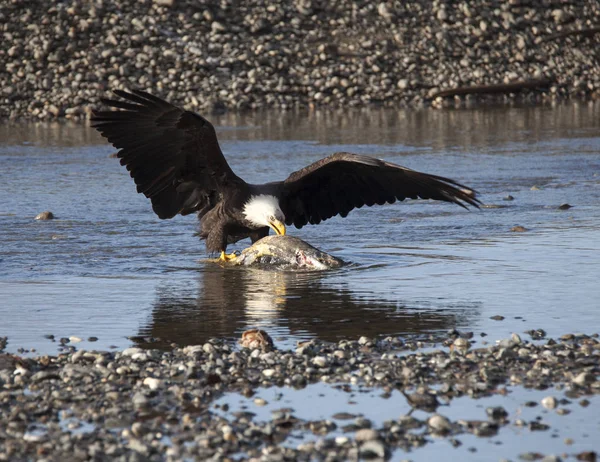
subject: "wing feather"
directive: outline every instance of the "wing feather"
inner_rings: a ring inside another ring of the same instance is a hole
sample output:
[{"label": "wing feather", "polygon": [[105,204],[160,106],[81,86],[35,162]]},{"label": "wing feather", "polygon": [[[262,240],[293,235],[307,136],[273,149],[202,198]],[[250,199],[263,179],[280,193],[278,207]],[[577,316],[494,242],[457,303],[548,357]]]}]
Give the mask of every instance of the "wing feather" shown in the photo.
[{"label": "wing feather", "polygon": [[364,206],[380,205],[410,198],[434,199],[454,203],[465,208],[469,206],[479,207],[480,203],[475,191],[448,178],[419,172],[388,162],[365,156],[348,153],[336,153],[292,174],[280,184],[281,192],[280,205],[286,217],[286,223],[300,228],[308,223],[317,223],[339,214],[344,218],[351,210]]},{"label": "wing feather", "polygon": [[114,94],[122,99],[101,99],[104,104],[117,110],[94,111],[91,124],[114,146],[119,149],[117,156],[130,173],[135,182],[138,192],[151,199],[154,212],[161,218],[170,218],[179,213],[186,214],[196,211],[202,214],[208,210],[207,206],[214,200],[216,191],[220,191],[227,182],[242,182],[231,170],[220,149],[214,128],[210,122],[198,114],[186,111],[144,91],[138,90],[131,91],[115,90]]}]

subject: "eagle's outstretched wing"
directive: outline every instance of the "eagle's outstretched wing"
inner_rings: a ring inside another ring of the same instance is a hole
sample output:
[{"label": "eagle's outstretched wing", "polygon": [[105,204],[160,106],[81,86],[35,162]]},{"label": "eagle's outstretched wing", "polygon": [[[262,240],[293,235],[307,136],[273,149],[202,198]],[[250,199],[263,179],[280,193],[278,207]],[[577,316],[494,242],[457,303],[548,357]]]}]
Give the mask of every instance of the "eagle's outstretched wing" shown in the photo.
[{"label": "eagle's outstretched wing", "polygon": [[119,149],[118,156],[122,165],[126,166],[137,187],[137,191],[151,199],[154,212],[161,218],[170,218],[179,213],[184,215],[197,211],[201,214],[213,207],[221,186],[232,181],[241,181],[233,172],[221,152],[213,125],[200,115],[182,109],[146,92],[137,90],[130,92],[115,90],[115,94],[124,100],[102,99],[103,103],[119,110],[103,111],[94,111],[91,119],[92,125],[114,146]]},{"label": "eagle's outstretched wing", "polygon": [[448,178],[422,173],[388,162],[362,155],[340,152],[327,157],[291,174],[287,179],[280,184],[280,205],[286,218],[286,224],[300,228],[308,223],[317,224],[338,214],[344,217],[355,208],[377,204],[391,203],[409,198],[435,199],[454,203],[466,208],[468,204],[479,208],[480,201],[476,197],[476,192]]}]

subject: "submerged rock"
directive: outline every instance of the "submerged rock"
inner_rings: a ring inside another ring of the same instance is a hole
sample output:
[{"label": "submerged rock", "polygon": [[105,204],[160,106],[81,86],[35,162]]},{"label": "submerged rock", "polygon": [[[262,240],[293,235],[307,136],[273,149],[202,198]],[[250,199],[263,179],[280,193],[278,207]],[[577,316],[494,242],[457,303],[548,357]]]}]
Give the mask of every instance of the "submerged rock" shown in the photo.
[{"label": "submerged rock", "polygon": [[243,250],[239,256],[228,262],[228,264],[238,266],[252,266],[296,270],[300,269],[305,270],[323,270],[341,267],[344,263],[343,261],[317,249],[304,241],[296,237],[285,235],[272,235],[259,240],[250,247]]},{"label": "submerged rock", "polygon": [[44,211],[35,216],[35,220],[50,220],[55,218],[54,214],[52,212],[48,211]]},{"label": "submerged rock", "polygon": [[250,349],[260,349],[268,351],[273,349],[273,341],[269,334],[263,330],[257,329],[251,329],[242,333],[242,337],[239,342],[242,347]]}]

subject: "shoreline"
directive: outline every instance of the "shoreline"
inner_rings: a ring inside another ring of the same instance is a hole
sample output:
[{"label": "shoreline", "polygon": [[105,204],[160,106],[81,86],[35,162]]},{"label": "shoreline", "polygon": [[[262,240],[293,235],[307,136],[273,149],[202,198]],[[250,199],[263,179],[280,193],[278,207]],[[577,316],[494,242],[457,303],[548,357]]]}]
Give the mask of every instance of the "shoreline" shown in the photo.
[{"label": "shoreline", "polygon": [[[586,406],[600,391],[600,342],[597,335],[566,334],[557,339],[547,338],[542,330],[529,331],[530,341],[515,334],[490,346],[476,347],[471,333],[452,331],[433,343],[405,340],[398,338],[343,340],[336,343],[308,341],[289,351],[254,348],[262,342],[251,343],[252,350],[214,339],[203,344],[163,351],[133,347],[117,352],[79,350],[52,356],[25,358],[0,353],[0,439],[5,443],[0,461],[40,457],[59,458],[69,454],[72,460],[83,460],[92,455],[122,460],[136,457],[145,460],[206,460],[213,456],[227,461],[240,456],[262,460],[344,460],[360,458],[386,459],[395,451],[416,451],[442,438],[457,448],[466,434],[484,438],[507,437],[502,428],[515,426],[525,433],[549,430],[546,418],[528,421],[500,406],[486,407],[487,420],[454,419],[446,417],[446,407],[459,398],[505,397],[518,389],[540,390],[547,396],[541,400],[541,408],[564,417]],[[301,410],[285,408],[273,411],[271,421],[262,421],[248,410],[236,411],[218,400],[231,391],[249,399],[258,407],[267,405],[260,392],[277,386],[284,397],[318,383],[349,393],[363,389],[380,390],[380,400],[406,401],[411,411],[383,424],[344,411],[327,419],[308,419],[294,416]],[[578,460],[595,460],[594,442],[588,441],[589,449],[576,454]],[[309,434],[314,441],[297,440],[294,434]],[[531,453],[519,458],[526,460],[542,459]]]},{"label": "shoreline", "polygon": [[380,106],[397,108],[452,107],[485,102],[506,103],[597,99],[600,95],[600,57],[597,52],[600,39],[600,6],[580,1],[549,8],[516,0],[483,6],[473,0],[450,5],[415,0],[401,5],[346,2],[331,4],[306,1],[277,5],[261,1],[235,6],[226,3],[212,7],[182,0],[94,3],[14,0],[0,8],[0,18],[5,25],[0,57],[7,63],[0,73],[0,119],[21,120],[88,119],[91,109],[98,107],[99,98],[118,88],[138,88],[147,90],[178,104],[201,113],[266,109],[339,108]]}]

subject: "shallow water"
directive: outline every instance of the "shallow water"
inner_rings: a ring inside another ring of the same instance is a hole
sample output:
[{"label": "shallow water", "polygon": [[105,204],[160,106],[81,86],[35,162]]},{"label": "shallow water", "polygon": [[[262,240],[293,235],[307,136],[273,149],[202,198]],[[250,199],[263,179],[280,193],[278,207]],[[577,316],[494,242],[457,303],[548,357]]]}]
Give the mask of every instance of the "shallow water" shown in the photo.
[{"label": "shallow water", "polygon": [[[236,172],[252,183],[276,179],[340,149],[376,156],[416,169],[453,178],[479,190],[486,207],[471,212],[452,205],[415,201],[355,211],[347,219],[335,218],[322,224],[289,232],[353,264],[338,270],[319,273],[294,273],[226,268],[207,262],[203,244],[193,235],[198,225],[192,216],[162,221],[153,215],[148,201],[137,193],[126,171],[109,154],[115,151],[92,130],[81,125],[2,125],[0,131],[0,336],[9,336],[8,351],[31,350],[30,354],[57,353],[60,344],[44,336],[83,338],[77,348],[124,348],[150,337],[161,338],[149,347],[196,344],[214,336],[236,339],[249,327],[266,328],[279,348],[293,348],[297,341],[313,338],[328,340],[366,336],[426,336],[452,329],[474,331],[477,344],[542,327],[552,337],[568,332],[600,332],[600,105],[587,103],[552,107],[396,112],[382,110],[212,117],[227,157]],[[562,417],[545,410],[522,410],[522,403],[550,394],[512,387],[508,398],[459,399],[439,411],[451,418],[484,418],[487,405],[504,405],[510,413],[533,419],[536,412],[552,426],[549,432],[535,433],[508,426],[493,438],[461,437],[463,445],[452,454],[464,460],[496,460],[543,448],[545,453],[572,454],[595,447],[589,436],[599,426],[597,404]],[[329,418],[339,410],[367,415],[376,425],[409,412],[404,398],[397,393],[383,401],[378,390],[358,392],[351,407],[345,393],[320,383],[299,391],[272,388],[257,393],[271,404],[259,412],[249,399],[228,393],[217,404],[228,403],[231,411],[248,406],[264,421],[272,408],[293,407],[301,419]],[[393,459],[427,460],[444,458],[451,445],[443,439],[409,454],[394,453]],[[32,218],[42,210],[51,210],[58,219],[42,222]],[[285,442],[296,445],[312,436],[300,433]],[[528,228],[524,233],[510,232],[515,224]],[[573,437],[575,444],[566,448],[563,437]],[[564,202],[574,206],[566,211],[558,208]]]},{"label": "shallow water", "polygon": [[[584,407],[575,402],[559,407],[570,412],[564,416],[539,405],[531,407],[525,403],[538,403],[546,396],[561,398],[560,392],[553,390],[542,391],[509,387],[506,396],[494,396],[474,400],[466,396],[453,400],[449,406],[440,406],[436,412],[455,422],[460,420],[475,421],[489,421],[485,408],[500,406],[507,410],[509,423],[501,426],[496,436],[480,437],[466,433],[455,436],[460,443],[459,447],[453,447],[446,437],[428,438],[428,444],[408,452],[398,449],[392,452],[390,459],[396,461],[404,460],[419,461],[443,460],[478,461],[518,460],[521,454],[532,452],[557,455],[566,458],[595,447],[598,428],[597,397],[590,398],[590,404]],[[318,383],[293,392],[275,387],[261,390],[253,397],[248,398],[235,393],[226,394],[214,403],[212,412],[233,421],[237,412],[241,411],[253,413],[253,423],[268,422],[272,419],[272,413],[284,409],[295,418],[309,421],[320,420],[329,420],[338,427],[327,435],[328,439],[340,436],[353,437],[353,432],[343,427],[354,422],[354,418],[338,418],[339,413],[347,413],[370,420],[374,428],[381,428],[386,421],[394,421],[408,414],[424,422],[433,414],[411,408],[402,394],[394,390],[389,397],[382,398],[382,390],[363,387],[339,387]],[[282,444],[292,447],[309,442],[317,442],[321,437],[308,432],[293,432]],[[547,431],[531,431],[527,427],[530,422],[538,422],[550,426]],[[259,406],[253,401],[259,398],[267,403]],[[411,431],[416,434],[424,432],[422,427]],[[514,424],[518,420],[524,421],[526,425],[521,426]]]},{"label": "shallow water", "polygon": [[[213,336],[236,338],[248,327],[265,327],[282,347],[292,347],[297,341],[316,337],[329,340],[367,335],[431,334],[452,328],[474,330],[498,338],[530,328],[543,328],[551,335],[572,331],[599,332],[600,266],[600,106],[589,103],[552,107],[396,112],[382,110],[296,114],[225,115],[213,117],[226,155],[236,172],[252,183],[277,179],[334,151],[346,150],[380,157],[409,167],[454,178],[479,190],[486,207],[479,211],[467,211],[449,204],[415,201],[357,210],[344,220],[338,217],[321,224],[289,232],[354,264],[340,270],[315,275],[226,269],[201,261],[207,257],[203,244],[193,235],[198,226],[193,216],[161,221],[152,213],[149,202],[136,192],[127,172],[109,154],[115,151],[92,130],[79,124],[5,125],[0,128],[0,296],[0,335],[9,335],[9,351],[34,347],[39,353],[54,352],[58,346],[43,335],[98,337],[95,348],[126,347],[132,343],[127,337],[151,336],[163,339],[156,346],[199,343]],[[51,210],[58,219],[42,222],[32,218],[42,210]],[[527,227],[527,233],[510,232],[514,225]],[[494,314],[506,317],[502,322],[489,320]],[[574,206],[568,210],[557,209],[564,202]]]}]

